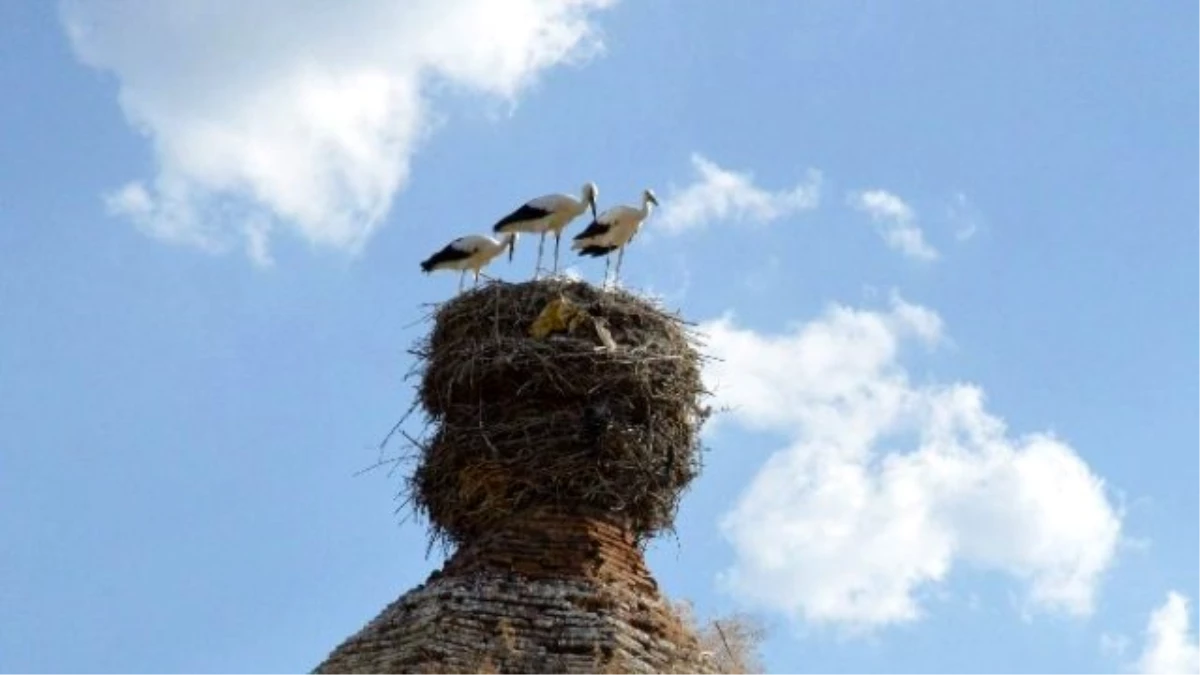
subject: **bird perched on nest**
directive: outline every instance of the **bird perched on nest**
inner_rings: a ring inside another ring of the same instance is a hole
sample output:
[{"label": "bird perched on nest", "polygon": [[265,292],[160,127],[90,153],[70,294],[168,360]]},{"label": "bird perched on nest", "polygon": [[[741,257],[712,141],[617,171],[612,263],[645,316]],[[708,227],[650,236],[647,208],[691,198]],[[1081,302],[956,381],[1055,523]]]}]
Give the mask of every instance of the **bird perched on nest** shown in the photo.
[{"label": "bird perched on nest", "polygon": [[506,234],[498,241],[490,237],[481,235],[469,235],[456,239],[419,264],[423,272],[428,274],[436,270],[461,270],[459,291],[462,290],[466,272],[470,270],[474,272],[474,281],[477,286],[480,275],[489,278],[480,271],[507,248],[511,250],[516,234]]},{"label": "bird perched on nest", "polygon": [[572,249],[578,250],[580,255],[593,257],[606,256],[605,283],[607,283],[611,261],[610,252],[618,250],[618,258],[614,275],[614,280],[618,277],[625,247],[632,239],[658,202],[652,190],[646,188],[642,195],[642,204],[640,208],[627,205],[612,207],[601,214],[584,230],[574,237]]},{"label": "bird perched on nest", "polygon": [[[536,233],[540,234],[537,262],[534,277],[540,272],[546,233],[553,233],[555,238],[554,273],[558,270],[559,246],[562,231],[572,221],[590,207],[594,219],[596,215],[596,200],[598,196],[598,189],[595,183],[589,182],[582,186],[580,199],[564,194],[549,194],[530,200],[494,224],[493,231],[497,233]],[[510,250],[509,256],[511,261],[515,245]]]}]

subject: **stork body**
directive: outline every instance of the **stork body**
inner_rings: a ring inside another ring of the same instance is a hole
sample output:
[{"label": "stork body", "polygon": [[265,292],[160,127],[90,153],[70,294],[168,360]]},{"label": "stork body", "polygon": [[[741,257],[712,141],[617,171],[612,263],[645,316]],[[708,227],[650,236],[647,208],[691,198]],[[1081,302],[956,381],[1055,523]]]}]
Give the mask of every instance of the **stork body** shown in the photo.
[{"label": "stork body", "polygon": [[620,205],[607,210],[599,216],[584,230],[574,237],[572,248],[579,251],[580,255],[593,257],[606,256],[605,282],[607,284],[612,251],[618,251],[618,258],[614,278],[618,277],[625,247],[633,238],[658,202],[652,190],[647,189],[643,191],[641,208],[628,205]]},{"label": "stork body", "polygon": [[[559,245],[563,229],[572,221],[590,207],[595,218],[598,189],[594,183],[588,182],[582,187],[580,199],[564,194],[552,194],[542,196],[525,203],[496,223],[493,228],[494,232],[504,234],[531,233],[540,234],[537,262],[535,270],[535,278],[540,270],[545,240],[547,233],[553,233],[555,238],[555,252],[554,273],[558,270]],[[514,251],[510,247],[510,260]]]},{"label": "stork body", "polygon": [[466,271],[473,271],[475,284],[478,284],[479,276],[485,276],[480,271],[507,248],[511,250],[516,234],[506,234],[499,240],[483,235],[469,235],[456,239],[420,263],[422,272],[427,273],[437,270],[461,270],[459,292],[463,287]]}]

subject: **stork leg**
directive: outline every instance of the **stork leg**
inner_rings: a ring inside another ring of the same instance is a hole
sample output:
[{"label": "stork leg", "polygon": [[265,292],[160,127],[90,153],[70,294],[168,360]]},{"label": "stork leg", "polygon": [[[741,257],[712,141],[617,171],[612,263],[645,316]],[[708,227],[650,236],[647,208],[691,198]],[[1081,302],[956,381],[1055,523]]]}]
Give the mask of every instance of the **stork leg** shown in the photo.
[{"label": "stork leg", "polygon": [[602,284],[602,288],[608,286],[610,268],[611,264],[611,254],[605,256],[606,258],[606,265],[603,283]]},{"label": "stork leg", "polygon": [[460,280],[458,290],[461,294],[465,282],[465,278],[466,270],[462,270],[460,276]]},{"label": "stork leg", "polygon": [[559,258],[559,247],[561,236],[561,231],[555,231],[555,240],[554,263],[553,272],[556,276],[558,272]]},{"label": "stork leg", "polygon": [[619,276],[620,270],[625,248],[623,245],[619,250],[614,277],[614,282]]},{"label": "stork leg", "polygon": [[540,235],[538,252],[534,278],[536,279],[542,269],[542,265],[544,246],[546,235],[545,230]]}]

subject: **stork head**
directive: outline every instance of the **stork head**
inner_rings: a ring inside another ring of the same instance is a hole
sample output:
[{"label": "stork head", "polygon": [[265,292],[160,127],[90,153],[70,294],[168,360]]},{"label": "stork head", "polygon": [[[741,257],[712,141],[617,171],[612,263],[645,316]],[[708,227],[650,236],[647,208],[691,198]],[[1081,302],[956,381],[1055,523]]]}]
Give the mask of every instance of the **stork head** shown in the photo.
[{"label": "stork head", "polygon": [[585,183],[582,189],[582,194],[584,202],[591,210],[594,221],[597,217],[597,208],[596,203],[598,196],[598,188],[595,183],[590,181]]},{"label": "stork head", "polygon": [[654,193],[651,189],[648,188],[643,191],[643,198],[644,202],[651,203],[656,206],[660,205]]}]

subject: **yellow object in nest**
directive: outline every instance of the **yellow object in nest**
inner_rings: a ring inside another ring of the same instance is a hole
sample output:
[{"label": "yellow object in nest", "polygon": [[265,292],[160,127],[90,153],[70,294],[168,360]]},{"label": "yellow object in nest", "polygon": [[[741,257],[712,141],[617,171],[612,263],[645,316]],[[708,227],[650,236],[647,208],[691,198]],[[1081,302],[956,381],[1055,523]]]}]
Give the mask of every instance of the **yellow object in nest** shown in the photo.
[{"label": "yellow object in nest", "polygon": [[574,333],[582,324],[590,326],[603,346],[610,350],[615,349],[616,345],[602,319],[593,318],[587,311],[560,295],[548,303],[532,324],[529,331],[530,335],[537,339],[543,339],[556,333]]},{"label": "yellow object in nest", "polygon": [[572,332],[590,315],[569,300],[560,295],[548,303],[530,327],[530,336],[539,339],[543,339],[552,334],[562,332]]}]

